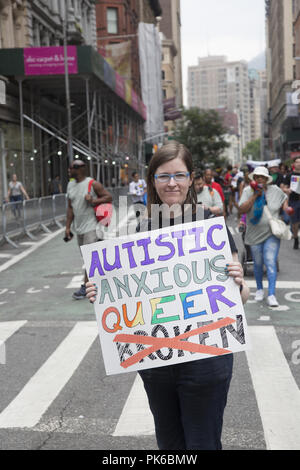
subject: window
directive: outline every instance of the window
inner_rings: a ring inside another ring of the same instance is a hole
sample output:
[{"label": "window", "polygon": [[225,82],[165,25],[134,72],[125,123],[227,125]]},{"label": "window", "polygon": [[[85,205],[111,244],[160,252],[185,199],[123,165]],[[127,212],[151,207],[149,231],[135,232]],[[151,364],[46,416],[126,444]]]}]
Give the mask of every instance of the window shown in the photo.
[{"label": "window", "polygon": [[116,8],[107,8],[107,32],[110,34],[117,34],[118,32],[118,9]]}]

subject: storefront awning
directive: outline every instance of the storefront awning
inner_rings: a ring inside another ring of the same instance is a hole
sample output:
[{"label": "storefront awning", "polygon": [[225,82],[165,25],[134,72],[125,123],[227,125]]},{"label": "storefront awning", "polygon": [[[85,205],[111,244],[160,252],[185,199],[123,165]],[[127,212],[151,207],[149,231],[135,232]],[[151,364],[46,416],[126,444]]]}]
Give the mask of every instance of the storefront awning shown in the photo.
[{"label": "storefront awning", "polygon": [[[0,75],[11,77],[45,81],[45,79],[50,81],[57,81],[60,76],[65,74],[64,61],[64,48],[61,46],[52,46],[50,47],[16,48],[6,49],[0,49]],[[129,87],[127,82],[111,67],[99,53],[90,46],[68,46],[68,67],[70,78],[93,76],[99,80],[108,87],[128,105],[146,121],[146,108],[141,99],[133,89]]]}]

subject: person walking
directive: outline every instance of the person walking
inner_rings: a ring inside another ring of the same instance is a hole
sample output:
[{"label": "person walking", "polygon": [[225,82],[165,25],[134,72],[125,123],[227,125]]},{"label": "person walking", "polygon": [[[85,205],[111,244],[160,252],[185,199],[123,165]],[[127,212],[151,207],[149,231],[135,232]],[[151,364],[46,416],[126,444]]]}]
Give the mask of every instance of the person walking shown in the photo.
[{"label": "person walking", "polygon": [[277,186],[272,184],[273,180],[267,168],[263,167],[258,167],[248,176],[252,183],[244,189],[239,202],[239,215],[246,214],[246,226],[245,243],[251,247],[251,251],[254,264],[254,274],[257,286],[257,290],[255,296],[257,302],[263,301],[264,297],[263,282],[263,266],[265,265],[267,270],[268,286],[268,293],[267,302],[270,307],[276,307],[279,305],[276,297],[277,261],[280,247],[280,239],[273,235],[267,215],[264,210],[265,205],[274,217],[279,218],[279,213],[281,208],[288,213],[288,204],[287,197],[283,191]]},{"label": "person walking", "polygon": [[298,236],[300,220],[300,157],[297,157],[294,162],[294,169],[292,173],[286,177],[284,187],[284,192],[288,195],[289,199],[289,205],[293,208],[294,212],[290,217],[291,223],[292,232],[294,241],[293,249],[299,249],[299,241]]},{"label": "person walking", "polygon": [[147,188],[145,180],[140,178],[138,172],[136,172],[136,171],[132,173],[132,177],[133,181],[129,184],[129,192],[132,197],[132,201],[134,205],[137,204],[144,204],[144,196],[146,193],[146,188]]},{"label": "person walking", "polygon": [[[222,448],[221,439],[223,416],[232,374],[233,354],[226,355],[140,371],[151,409],[154,418],[157,443],[160,450],[218,450]],[[173,141],[163,146],[152,158],[148,170],[147,180],[148,200],[148,212],[150,219],[145,221],[145,230],[152,226],[152,207],[156,204],[179,209],[168,221],[171,226],[182,222],[182,217],[187,204],[192,206],[193,220],[197,220],[197,209],[202,207],[197,206],[197,198],[193,183],[193,165],[191,153],[180,143]],[[233,260],[228,266],[228,273],[240,287],[241,295],[244,303],[249,295],[249,289],[245,283],[241,266],[238,261],[237,250],[231,235],[228,230],[231,248],[233,255]],[[95,302],[96,288],[90,281],[87,285],[87,296],[91,302]]]},{"label": "person walking", "polygon": [[272,161],[272,162],[268,164],[268,169],[270,174],[272,178],[272,184],[276,185],[281,189],[283,190],[285,181],[285,178],[280,171],[279,166],[275,161]]},{"label": "person walking", "polygon": [[213,178],[213,173],[211,169],[206,169],[204,172],[204,179],[205,185],[217,191],[218,191],[219,194],[221,198],[223,206],[223,211],[224,217],[226,213],[225,202],[225,198],[222,187],[220,184],[215,182]]},{"label": "person walking", "polygon": [[233,166],[229,165],[227,167],[227,171],[224,176],[223,183],[223,190],[224,198],[225,216],[229,216],[232,212],[232,205],[233,207],[232,196],[231,184],[232,176],[232,167]]},{"label": "person walking", "polygon": [[223,216],[223,204],[220,195],[217,191],[212,188],[205,185],[202,173],[197,173],[194,178],[194,184],[197,195],[197,200],[198,204],[202,204],[204,209],[208,209],[214,215],[219,216]]},{"label": "person walking", "polygon": [[[68,183],[67,190],[68,205],[67,212],[67,216],[65,234],[65,240],[72,240],[71,225],[76,233],[79,246],[94,243],[99,240],[96,229],[97,225],[97,220],[95,214],[94,208],[100,204],[108,203],[112,203],[112,195],[105,189],[101,183],[94,181],[90,177],[86,177],[86,164],[81,160],[76,160],[70,165],[69,172],[69,176],[73,179]],[[88,280],[86,272],[84,273],[84,281],[79,290],[73,293],[73,298],[77,300],[86,298],[86,288],[85,284]],[[89,185],[92,188],[89,190]]]},{"label": "person walking", "polygon": [[7,202],[15,202],[12,206],[13,213],[16,218],[20,218],[21,216],[21,206],[20,202],[23,200],[23,196],[28,200],[30,199],[23,185],[20,181],[17,180],[17,175],[13,173],[12,177],[12,181],[9,182],[9,185],[7,197]]},{"label": "person walking", "polygon": [[51,182],[50,187],[50,191],[51,195],[55,195],[60,194],[63,192],[62,189],[62,187],[59,175],[57,175]]}]

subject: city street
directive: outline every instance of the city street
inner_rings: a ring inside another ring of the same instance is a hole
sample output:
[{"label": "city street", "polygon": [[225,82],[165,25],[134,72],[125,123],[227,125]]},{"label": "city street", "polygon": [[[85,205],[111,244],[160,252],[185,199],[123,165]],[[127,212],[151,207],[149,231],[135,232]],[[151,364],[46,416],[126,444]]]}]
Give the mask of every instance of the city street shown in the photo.
[{"label": "city street", "polygon": [[[76,241],[63,243],[63,229],[52,234],[40,235],[35,243],[24,239],[21,251],[5,246],[1,252],[0,265],[1,276],[0,293],[0,341],[2,341],[0,359],[0,449],[43,449],[150,450],[157,449],[152,419],[141,383],[135,373],[106,377],[93,307],[87,300],[74,301],[71,294],[81,285],[83,264]],[[298,275],[300,252],[291,249],[291,242],[282,242],[279,260],[280,270],[277,285],[277,297],[281,306],[271,309],[264,302],[258,304],[254,301],[255,283],[250,267],[247,278],[252,294],[245,308],[251,335],[252,351],[235,354],[234,373],[224,420],[223,437],[223,448],[235,450],[286,449],[300,449],[300,423],[298,418],[300,410],[300,284]],[[238,246],[242,249],[241,238],[236,228],[236,220],[232,215],[227,222]]]}]

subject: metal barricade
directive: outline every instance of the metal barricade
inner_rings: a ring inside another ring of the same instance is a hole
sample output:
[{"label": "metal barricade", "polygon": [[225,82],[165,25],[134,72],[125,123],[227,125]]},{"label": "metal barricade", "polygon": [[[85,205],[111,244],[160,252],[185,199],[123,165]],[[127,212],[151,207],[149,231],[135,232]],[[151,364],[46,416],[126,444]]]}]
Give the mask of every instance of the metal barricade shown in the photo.
[{"label": "metal barricade", "polygon": [[[20,201],[5,203],[2,206],[2,217],[0,223],[0,237],[17,249],[19,245],[10,238],[24,233],[33,240],[37,239],[31,232],[31,230],[40,228],[49,234],[51,232],[47,225],[54,224],[61,228],[63,227],[62,222],[66,215],[68,202],[66,194],[58,194],[56,195]],[[106,188],[112,195],[113,199],[113,203],[116,208],[119,206],[119,196],[127,196],[128,192],[128,187]]]},{"label": "metal barricade", "polygon": [[2,236],[4,240],[16,248],[18,247],[16,243],[11,240],[11,236],[16,235],[23,232],[24,230],[23,217],[24,219],[24,201],[18,201],[14,202],[4,203],[2,207]]},{"label": "metal barricade", "polygon": [[37,198],[33,198],[35,199],[31,199],[23,201],[24,213],[23,223],[24,231],[27,236],[33,240],[36,240],[36,237],[29,231],[34,228],[38,228],[40,224],[40,220],[39,199]]},{"label": "metal barricade", "polygon": [[60,221],[63,218],[65,218],[67,209],[67,195],[65,194],[56,194],[58,195],[53,195],[53,212],[54,220],[56,224],[59,228],[62,228],[62,225]]},{"label": "metal barricade", "polygon": [[39,199],[40,219],[40,223],[41,227],[46,233],[50,233],[51,232],[47,226],[48,224],[53,223],[54,219],[53,202],[53,196],[47,196]]}]

